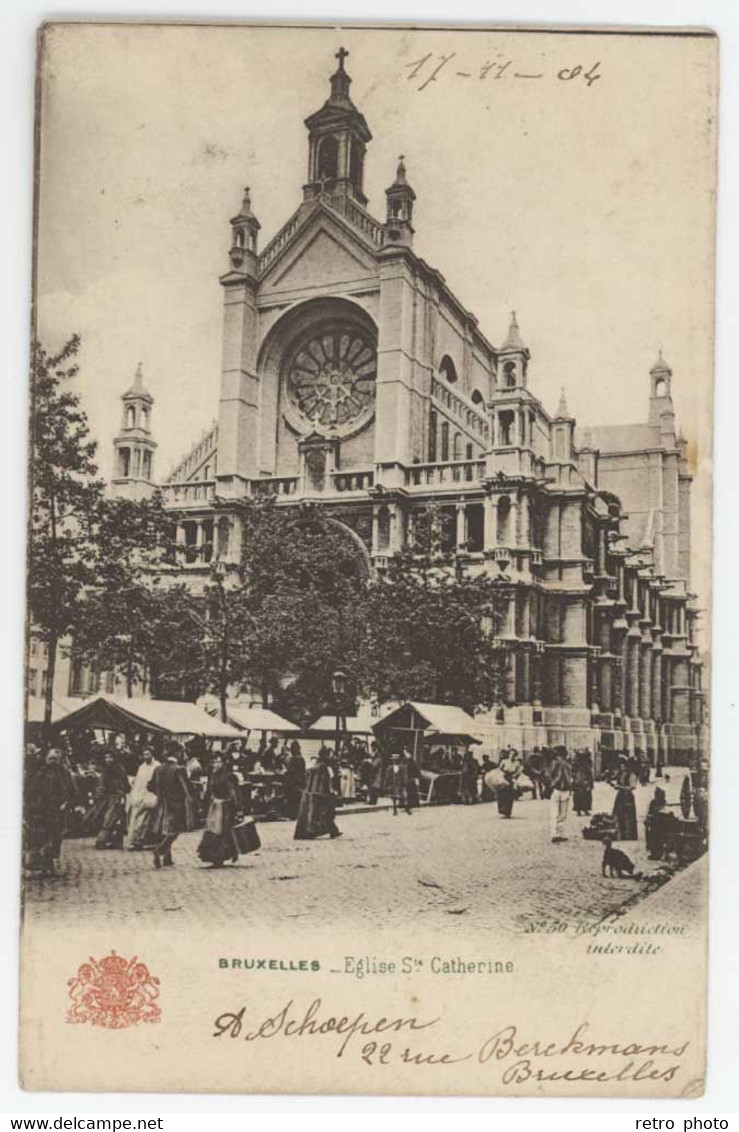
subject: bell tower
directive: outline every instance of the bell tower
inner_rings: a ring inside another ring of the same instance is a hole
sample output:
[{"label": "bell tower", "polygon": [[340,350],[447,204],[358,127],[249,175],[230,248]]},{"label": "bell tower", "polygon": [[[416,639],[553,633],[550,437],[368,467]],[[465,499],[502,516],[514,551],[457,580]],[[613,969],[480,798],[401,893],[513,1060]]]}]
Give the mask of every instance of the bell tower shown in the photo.
[{"label": "bell tower", "polygon": [[416,198],[415,192],[407,181],[404,155],[400,155],[394,183],[385,190],[387,201],[387,209],[385,229],[387,243],[411,246],[414,231],[412,223],[413,213],[413,205]]},{"label": "bell tower", "polygon": [[364,165],[366,146],[372,136],[364,117],[353,104],[349,95],[351,79],[345,69],[345,60],[349,53],[342,46],[337,53],[338,67],[330,79],[331,93],[323,107],[305,120],[309,136],[308,180],[304,188],[304,198],[307,202],[328,193],[335,198],[352,198],[364,207],[368,203],[363,191]]},{"label": "bell tower", "polygon": [[157,443],[152,439],[151,424],[151,413],[154,402],[152,395],[144,388],[142,364],[138,363],[133,384],[122,396],[122,417],[120,430],[114,441],[114,473],[111,486],[112,496],[140,500],[151,496],[156,488],[153,476],[153,461]]}]

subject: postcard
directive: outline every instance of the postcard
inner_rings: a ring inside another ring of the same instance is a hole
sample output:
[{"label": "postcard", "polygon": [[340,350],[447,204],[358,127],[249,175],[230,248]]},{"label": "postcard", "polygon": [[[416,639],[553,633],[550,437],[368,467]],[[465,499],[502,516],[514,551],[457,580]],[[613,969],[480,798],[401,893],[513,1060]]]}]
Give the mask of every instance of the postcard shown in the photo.
[{"label": "postcard", "polygon": [[706,1079],[707,855],[709,838],[713,348],[718,39],[710,30],[48,22],[39,31],[28,548],[20,1074],[26,1090],[696,1098]]}]

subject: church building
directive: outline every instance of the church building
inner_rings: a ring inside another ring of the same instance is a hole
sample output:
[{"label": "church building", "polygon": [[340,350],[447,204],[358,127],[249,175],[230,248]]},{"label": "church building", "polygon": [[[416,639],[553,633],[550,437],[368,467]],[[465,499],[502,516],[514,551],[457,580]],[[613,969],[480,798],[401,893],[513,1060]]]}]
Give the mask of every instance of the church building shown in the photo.
[{"label": "church building", "polygon": [[[652,763],[688,762],[703,743],[703,699],[694,596],[690,591],[690,475],[685,442],[676,431],[671,370],[661,355],[644,381],[645,422],[578,429],[563,395],[553,415],[539,401],[532,383],[531,355],[514,312],[501,345],[494,345],[435,268],[414,252],[414,192],[403,156],[387,189],[383,220],[372,215],[363,185],[371,132],[352,99],[343,48],[323,106],[307,118],[307,176],[296,210],[263,248],[249,188],[230,224],[230,249],[221,284],[224,310],[219,417],[161,487],[166,504],[181,517],[178,535],[194,586],[208,577],[214,559],[237,561],[242,550],[239,520],[228,504],[259,493],[274,496],[279,506],[316,501],[348,531],[370,572],[383,571],[391,554],[413,544],[417,516],[433,505],[446,516],[447,548],[461,569],[492,574],[504,583],[509,609],[500,633],[509,651],[506,698],[489,720],[499,739],[525,750],[548,742],[649,752]],[[123,424],[116,445],[115,492],[136,497],[153,490],[152,399],[139,372],[124,400]]]}]

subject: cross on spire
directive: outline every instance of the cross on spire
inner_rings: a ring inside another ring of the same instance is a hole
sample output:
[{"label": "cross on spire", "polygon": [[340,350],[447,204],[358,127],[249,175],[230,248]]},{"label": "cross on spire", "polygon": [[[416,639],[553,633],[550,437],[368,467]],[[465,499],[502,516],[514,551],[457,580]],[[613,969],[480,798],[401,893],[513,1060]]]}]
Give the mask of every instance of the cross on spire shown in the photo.
[{"label": "cross on spire", "polygon": [[339,69],[344,71],[344,61],[350,52],[342,46],[334,57],[338,59],[339,65]]}]

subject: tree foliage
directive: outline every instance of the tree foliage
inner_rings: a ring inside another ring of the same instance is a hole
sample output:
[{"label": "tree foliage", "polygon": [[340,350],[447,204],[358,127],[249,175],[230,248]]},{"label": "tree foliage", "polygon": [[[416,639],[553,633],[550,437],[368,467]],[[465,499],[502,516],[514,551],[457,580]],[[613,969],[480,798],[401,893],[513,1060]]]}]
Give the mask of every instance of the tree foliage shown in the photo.
[{"label": "tree foliage", "polygon": [[74,334],[59,353],[49,354],[39,342],[34,346],[32,366],[31,466],[28,568],[28,604],[35,631],[48,646],[45,724],[51,721],[53,687],[59,642],[78,629],[86,589],[95,581],[97,561],[96,527],[103,499],[103,487],[95,460],[96,444],[90,437],[86,415],[81,409],[79,396],[68,387],[78,372],[76,360],[81,340]]}]

